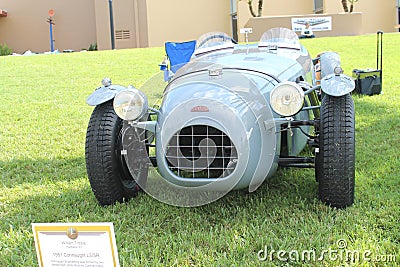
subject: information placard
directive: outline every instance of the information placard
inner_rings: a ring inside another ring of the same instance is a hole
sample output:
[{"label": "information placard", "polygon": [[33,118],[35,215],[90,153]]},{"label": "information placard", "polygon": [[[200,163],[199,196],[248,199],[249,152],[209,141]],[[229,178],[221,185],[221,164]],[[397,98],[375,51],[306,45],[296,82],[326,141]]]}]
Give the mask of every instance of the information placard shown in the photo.
[{"label": "information placard", "polygon": [[292,25],[292,30],[295,31],[300,31],[304,28],[307,23],[309,24],[312,31],[331,31],[332,29],[332,17],[330,16],[325,16],[323,17],[319,17],[297,18],[293,18],[291,19]]},{"label": "information placard", "polygon": [[118,253],[116,245],[113,223],[32,223],[32,226],[39,266],[42,267],[84,267],[111,267],[109,266],[119,267]]}]

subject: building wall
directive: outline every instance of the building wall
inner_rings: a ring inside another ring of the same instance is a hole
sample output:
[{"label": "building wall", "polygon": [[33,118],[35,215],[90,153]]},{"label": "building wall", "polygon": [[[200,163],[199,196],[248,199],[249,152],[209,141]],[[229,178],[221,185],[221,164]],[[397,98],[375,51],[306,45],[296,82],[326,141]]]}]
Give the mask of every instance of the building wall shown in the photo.
[{"label": "building wall", "polygon": [[313,33],[318,37],[322,37],[344,35],[357,35],[362,34],[361,22],[362,20],[362,13],[357,12],[350,14],[323,14],[317,15],[313,14],[304,16],[305,15],[283,16],[273,16],[254,18],[250,18],[248,22],[244,26],[248,28],[253,28],[253,33],[249,37],[249,41],[254,42],[259,41],[263,33],[269,29],[277,27],[283,27],[291,29],[291,18],[300,18],[304,17],[308,18],[313,17],[313,18],[324,17],[328,16],[332,18],[332,31],[319,31]]},{"label": "building wall", "polygon": [[[263,16],[271,16],[294,15],[307,14],[314,13],[314,0],[288,0],[270,1],[266,0],[264,3],[263,12]],[[253,1],[253,7],[257,8],[257,1]]]},{"label": "building wall", "polygon": [[87,48],[92,44],[96,42],[96,33],[94,5],[94,1],[70,0],[57,1],[47,0],[36,0],[32,1],[22,0],[0,0],[0,7],[9,12],[7,17],[0,18],[0,45],[5,43],[16,52],[21,53],[27,50],[38,52],[50,51],[49,25],[46,21],[50,9],[55,10],[54,21],[55,19],[54,31],[55,49],[63,50],[68,49],[79,50],[83,48]]},{"label": "building wall", "polygon": [[[362,12],[362,33],[375,33],[379,30],[386,32],[391,32],[398,31],[393,27],[398,24],[397,0],[362,0],[355,3],[354,8],[354,12]],[[326,13],[340,13],[344,12],[341,3],[341,1],[337,0],[334,1],[330,0],[324,0],[324,8]]]},{"label": "building wall", "polygon": [[230,11],[230,0],[178,0],[147,0],[148,42],[149,46],[163,46],[165,41],[186,41],[196,39],[201,35],[210,31],[221,31],[232,35]]},{"label": "building wall", "polygon": [[[113,6],[115,38],[115,48],[118,49],[142,47],[148,47],[147,22],[147,9],[146,0],[119,0],[117,1],[113,1]],[[111,49],[110,17],[109,6],[109,1],[95,1],[95,15],[98,47],[100,50]]]},{"label": "building wall", "polygon": [[[0,8],[8,11],[8,17],[0,17],[0,44],[6,43],[16,52],[22,53],[28,49],[37,52],[50,51],[49,25],[46,21],[49,9],[55,9],[55,23],[54,30],[55,48],[61,50],[70,49],[79,50],[97,42],[99,49],[111,49],[110,26],[108,0],[91,0],[0,0]],[[165,41],[184,41],[196,39],[202,34],[211,31],[221,31],[232,35],[230,0],[113,0],[114,22],[116,33],[116,49],[155,46],[163,46]],[[394,25],[398,24],[397,0],[362,0],[355,4],[355,12],[362,12],[361,19],[348,18],[342,21],[352,21],[351,24],[343,24],[340,20],[349,14],[343,14],[334,23],[332,32],[325,32],[320,35],[342,35],[372,33],[381,30],[388,32],[395,32]],[[287,25],[287,19],[299,15],[309,16],[314,13],[314,0],[296,0],[264,1],[263,17],[275,17],[263,20],[251,17],[246,0],[238,1],[237,12],[238,29],[254,24],[263,29],[270,25],[281,26]],[[324,0],[324,12],[331,14],[343,13],[340,0]],[[257,11],[257,1],[253,1],[255,13]],[[239,41],[244,41],[243,36],[239,34]]]},{"label": "building wall", "polygon": [[[396,0],[383,0],[379,1],[373,0],[363,0],[355,3],[354,14],[344,13],[341,1],[337,0],[324,0],[324,13],[319,16],[332,16],[333,20],[332,23],[333,28],[332,31],[321,32],[317,32],[316,35],[322,37],[329,36],[352,35],[375,33],[379,30],[386,32],[393,32],[398,30],[393,27],[398,24],[397,4]],[[252,27],[254,32],[250,39],[254,41],[258,40],[259,34],[272,27],[286,27],[291,28],[291,17],[311,17],[318,16],[314,14],[314,0],[302,0],[296,1],[282,0],[278,2],[274,2],[277,6],[268,10],[268,4],[264,8],[263,17],[259,18],[253,18],[248,9],[247,1],[240,1],[238,4],[238,28]],[[239,41],[244,41],[244,37],[239,34]],[[258,1],[254,1],[254,10]]]},{"label": "building wall", "polygon": [[[263,12],[263,16],[286,16],[291,15],[312,14],[314,9],[314,0],[280,0],[278,1],[264,1]],[[253,18],[249,10],[249,5],[248,7],[247,1],[238,1],[238,29],[244,28],[248,21]],[[257,15],[257,7],[258,1],[253,1],[253,10]],[[239,41],[244,42],[244,37],[239,34]]]}]

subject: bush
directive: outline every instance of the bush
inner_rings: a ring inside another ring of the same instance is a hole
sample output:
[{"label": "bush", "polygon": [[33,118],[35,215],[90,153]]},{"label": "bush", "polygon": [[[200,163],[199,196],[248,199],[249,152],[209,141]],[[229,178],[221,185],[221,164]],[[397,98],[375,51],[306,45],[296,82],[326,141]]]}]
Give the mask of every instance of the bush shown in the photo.
[{"label": "bush", "polygon": [[90,47],[89,45],[88,51],[97,51],[98,50],[97,45],[97,43],[93,43],[95,44],[90,44]]},{"label": "bush", "polygon": [[0,45],[0,56],[4,56],[11,55],[12,53],[12,49],[10,48],[5,44],[4,45]]}]

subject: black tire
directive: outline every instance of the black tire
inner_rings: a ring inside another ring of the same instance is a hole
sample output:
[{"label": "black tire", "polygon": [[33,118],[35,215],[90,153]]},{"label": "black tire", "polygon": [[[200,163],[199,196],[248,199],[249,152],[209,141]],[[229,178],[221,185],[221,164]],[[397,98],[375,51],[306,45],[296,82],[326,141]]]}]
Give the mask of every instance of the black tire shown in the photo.
[{"label": "black tire", "polygon": [[95,107],[92,114],[89,122],[86,136],[85,153],[87,173],[93,193],[101,205],[110,205],[119,202],[126,201],[136,196],[140,188],[130,174],[123,157],[121,154],[122,146],[121,142],[122,138],[123,121],[117,116],[113,108],[112,100]]},{"label": "black tire", "polygon": [[355,174],[355,119],[354,104],[350,94],[340,97],[336,97],[325,95],[322,100],[319,133],[319,152],[316,156],[316,177],[319,184],[319,198],[325,203],[333,207],[340,208],[344,208],[353,204],[354,200]]}]

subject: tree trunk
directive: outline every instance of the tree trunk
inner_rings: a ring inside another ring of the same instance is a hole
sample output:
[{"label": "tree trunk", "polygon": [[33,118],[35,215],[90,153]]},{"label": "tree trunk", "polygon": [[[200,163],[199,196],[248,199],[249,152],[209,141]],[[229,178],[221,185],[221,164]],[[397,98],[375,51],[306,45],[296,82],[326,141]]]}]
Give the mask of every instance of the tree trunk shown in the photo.
[{"label": "tree trunk", "polygon": [[258,17],[261,17],[262,15],[263,4],[263,0],[259,0],[258,3]]},{"label": "tree trunk", "polygon": [[253,17],[257,17],[257,16],[254,11],[253,8],[252,4],[252,0],[248,0],[249,9],[251,14]]},{"label": "tree trunk", "polygon": [[258,0],[258,10],[257,15],[255,12],[253,8],[253,4],[252,6],[253,0],[248,0],[247,3],[248,3],[250,12],[253,17],[260,17],[262,16],[263,4],[263,0]]},{"label": "tree trunk", "polygon": [[348,5],[347,4],[347,0],[341,0],[342,5],[344,10],[344,12],[349,12]]}]

